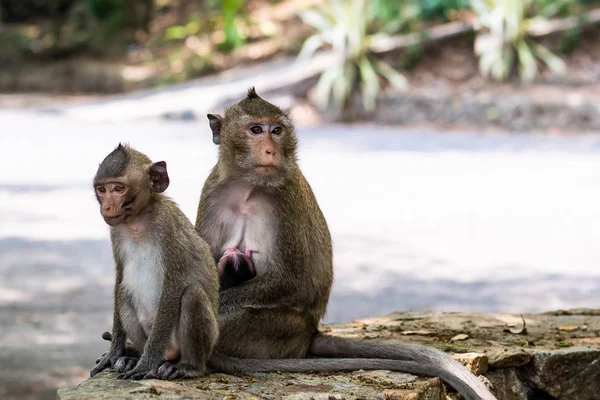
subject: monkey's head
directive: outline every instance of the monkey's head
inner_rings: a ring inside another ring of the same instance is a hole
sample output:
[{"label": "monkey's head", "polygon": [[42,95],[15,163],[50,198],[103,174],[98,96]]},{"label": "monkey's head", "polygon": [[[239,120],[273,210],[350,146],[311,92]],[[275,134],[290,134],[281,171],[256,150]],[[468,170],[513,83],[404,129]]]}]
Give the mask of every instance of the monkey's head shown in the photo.
[{"label": "monkey's head", "polygon": [[94,190],[101,209],[101,213],[106,223],[112,227],[133,220],[150,202],[155,193],[165,192],[169,184],[169,179],[164,161],[154,163],[145,155],[129,147],[120,144],[101,162],[94,179]]},{"label": "monkey's head", "polygon": [[215,114],[207,114],[213,135],[213,142],[220,146],[219,155],[219,164],[228,170],[233,172],[252,185],[273,187],[283,185],[288,174],[296,169],[296,153],[297,141],[292,120],[283,110],[259,97],[254,88],[249,88],[246,98],[227,108],[223,116]]}]

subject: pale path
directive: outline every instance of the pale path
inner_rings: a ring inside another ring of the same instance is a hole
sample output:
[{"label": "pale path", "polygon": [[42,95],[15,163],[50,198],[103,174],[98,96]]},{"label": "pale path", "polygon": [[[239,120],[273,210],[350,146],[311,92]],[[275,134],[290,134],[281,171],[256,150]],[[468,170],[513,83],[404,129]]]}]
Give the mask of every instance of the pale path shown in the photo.
[{"label": "pale path", "polygon": [[[301,129],[300,164],[315,192],[331,228],[335,244],[336,281],[327,321],[340,321],[397,310],[418,309],[530,312],[581,306],[600,307],[600,141],[600,137],[582,136],[565,138],[421,132],[366,126],[324,126]],[[203,181],[217,159],[207,122],[127,121],[111,124],[32,112],[0,111],[0,365],[0,398],[52,398],[53,386],[71,384],[86,376],[95,356],[105,347],[98,334],[109,328],[113,273],[106,226],[102,223],[90,183],[100,160],[121,141],[127,141],[156,161],[166,159],[172,180],[167,193],[177,201],[191,220],[195,219],[197,202]],[[53,367],[48,373],[41,370],[43,365]],[[41,392],[24,394],[33,388]]]}]

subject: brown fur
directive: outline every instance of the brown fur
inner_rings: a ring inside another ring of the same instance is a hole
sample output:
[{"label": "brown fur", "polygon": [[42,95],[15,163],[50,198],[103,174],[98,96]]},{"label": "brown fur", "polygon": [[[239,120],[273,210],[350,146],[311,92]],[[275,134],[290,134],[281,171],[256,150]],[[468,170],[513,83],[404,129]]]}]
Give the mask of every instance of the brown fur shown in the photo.
[{"label": "brown fur", "polygon": [[[161,193],[167,188],[169,181],[165,162],[153,163],[145,155],[120,144],[102,163],[94,180],[94,185],[102,213],[109,224],[116,269],[113,328],[111,347],[91,372],[91,377],[109,366],[121,373],[119,378],[130,379],[152,378],[175,379],[202,374],[218,337],[217,315],[219,299],[216,266],[207,243],[198,236],[190,222],[173,201]],[[119,216],[111,219],[110,213]],[[110,208],[105,207],[107,202],[111,204]]]},{"label": "brown fur", "polygon": [[[333,371],[382,368],[441,377],[470,399],[496,399],[482,383],[465,368],[445,354],[432,348],[417,346],[368,343],[326,336],[319,333],[318,324],[325,312],[333,280],[332,243],[327,224],[310,187],[297,165],[296,158],[297,141],[292,121],[282,110],[262,99],[251,89],[244,100],[226,109],[224,117],[209,114],[214,143],[220,143],[219,158],[204,186],[198,209],[196,229],[211,247],[215,261],[220,259],[226,246],[257,246],[256,277],[221,292],[219,320],[220,337],[209,365],[226,372],[287,371]],[[268,176],[261,175],[255,167],[257,154],[263,156],[262,141],[247,133],[252,124],[280,124],[285,131],[276,142],[276,150],[282,155],[276,173]],[[308,355],[335,359],[311,358],[305,359]]]}]

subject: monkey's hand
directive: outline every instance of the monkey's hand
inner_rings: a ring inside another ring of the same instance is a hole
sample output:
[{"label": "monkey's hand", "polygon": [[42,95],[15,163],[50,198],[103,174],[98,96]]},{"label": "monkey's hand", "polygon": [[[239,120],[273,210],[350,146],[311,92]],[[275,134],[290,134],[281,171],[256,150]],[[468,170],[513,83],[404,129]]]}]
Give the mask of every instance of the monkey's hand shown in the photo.
[{"label": "monkey's hand", "polygon": [[116,372],[121,373],[125,373],[130,371],[134,369],[136,365],[139,360],[139,357],[136,357],[124,356],[120,358],[119,358],[113,367]]},{"label": "monkey's hand", "polygon": [[134,380],[149,379],[157,378],[158,374],[158,369],[162,364],[162,360],[157,360],[155,361],[143,356],[137,361],[134,368],[129,371],[122,373],[117,378],[125,380],[128,379]]},{"label": "monkey's hand", "polygon": [[[126,346],[123,358],[129,358],[139,360],[140,354],[138,351],[131,347]],[[106,330],[102,335],[102,338],[107,341],[112,342],[112,334]],[[109,353],[107,352],[100,354],[102,355],[95,360],[96,364],[100,363],[104,357]],[[116,365],[112,367],[119,372],[126,372],[124,371],[120,371]]]},{"label": "monkey's hand", "polygon": [[100,372],[107,368],[113,368],[115,365],[118,359],[122,357],[125,353],[125,348],[121,349],[117,349],[111,350],[105,354],[102,358],[92,370],[90,373],[90,377],[93,377]]}]

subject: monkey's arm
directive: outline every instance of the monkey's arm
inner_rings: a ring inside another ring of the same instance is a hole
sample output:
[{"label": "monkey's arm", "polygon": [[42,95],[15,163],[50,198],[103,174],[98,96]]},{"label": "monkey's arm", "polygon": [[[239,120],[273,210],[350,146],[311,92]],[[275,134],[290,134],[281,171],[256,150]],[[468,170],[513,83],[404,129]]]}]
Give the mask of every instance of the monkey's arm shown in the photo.
[{"label": "monkey's arm", "polygon": [[295,287],[289,284],[292,280],[278,277],[273,271],[281,271],[277,269],[272,269],[264,274],[249,280],[237,286],[224,290],[220,292],[220,313],[226,313],[241,307],[256,308],[270,308],[282,306],[298,307],[304,302],[302,298],[303,294]]},{"label": "monkey's arm", "polygon": [[92,377],[106,368],[113,367],[118,359],[125,355],[126,347],[126,334],[122,324],[119,305],[120,303],[120,285],[122,281],[123,272],[123,266],[120,260],[116,258],[116,276],[114,290],[114,301],[113,320],[112,337],[110,349],[102,358],[92,370],[90,376]]},{"label": "monkey's arm", "polygon": [[323,260],[318,257],[311,257],[310,253],[302,249],[300,243],[311,243],[295,231],[289,221],[282,221],[281,233],[276,235],[275,241],[286,245],[276,246],[264,260],[263,268],[267,271],[237,286],[220,291],[220,313],[229,312],[240,307],[253,308],[265,308],[288,307],[304,311],[303,309],[315,301],[314,297],[318,290],[317,286],[326,279],[317,278],[320,270],[324,268]]}]

